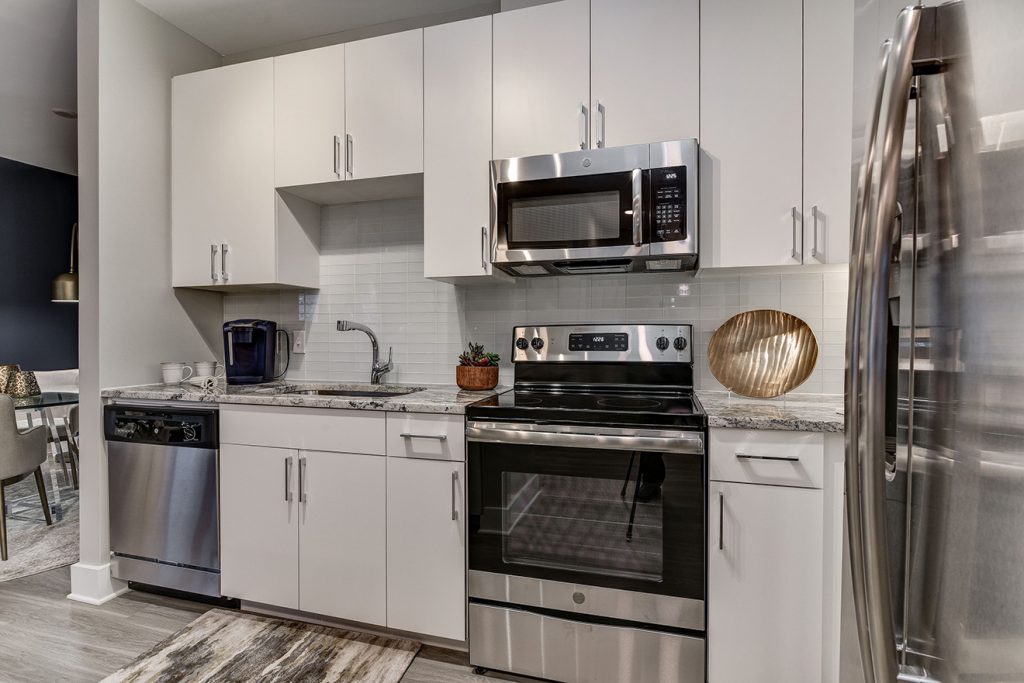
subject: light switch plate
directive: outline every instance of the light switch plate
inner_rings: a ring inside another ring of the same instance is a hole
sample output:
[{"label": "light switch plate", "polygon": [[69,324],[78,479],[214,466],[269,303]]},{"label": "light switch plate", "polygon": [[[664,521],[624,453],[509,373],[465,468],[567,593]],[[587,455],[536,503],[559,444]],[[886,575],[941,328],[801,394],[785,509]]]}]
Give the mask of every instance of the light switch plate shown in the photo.
[{"label": "light switch plate", "polygon": [[298,355],[305,354],[306,350],[306,330],[298,330],[293,332],[292,339],[292,353]]}]

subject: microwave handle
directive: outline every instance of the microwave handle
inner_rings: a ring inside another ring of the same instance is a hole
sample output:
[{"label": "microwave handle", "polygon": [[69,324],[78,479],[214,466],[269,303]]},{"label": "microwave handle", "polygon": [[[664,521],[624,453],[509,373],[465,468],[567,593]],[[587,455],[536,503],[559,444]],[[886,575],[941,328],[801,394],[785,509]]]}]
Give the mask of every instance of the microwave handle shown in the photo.
[{"label": "microwave handle", "polygon": [[643,186],[641,169],[634,169],[632,172],[632,208],[633,230],[633,241],[635,246],[641,246],[643,238],[642,231],[642,190]]}]

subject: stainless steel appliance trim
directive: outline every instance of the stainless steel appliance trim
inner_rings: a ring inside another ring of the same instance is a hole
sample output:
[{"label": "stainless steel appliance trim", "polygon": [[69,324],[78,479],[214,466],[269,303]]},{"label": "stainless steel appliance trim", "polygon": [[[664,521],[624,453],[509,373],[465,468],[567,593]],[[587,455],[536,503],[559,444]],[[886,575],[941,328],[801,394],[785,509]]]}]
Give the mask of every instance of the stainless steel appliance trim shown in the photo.
[{"label": "stainless steel appliance trim", "polygon": [[228,282],[230,278],[228,267],[228,261],[229,245],[226,243],[222,243],[221,248],[221,274],[223,282]]},{"label": "stainless steel appliance trim", "polygon": [[643,172],[639,169],[634,169],[632,173],[632,209],[633,239],[634,245],[640,247],[643,243],[642,227],[643,209]]},{"label": "stainless steel appliance trim", "polygon": [[739,459],[750,459],[772,461],[799,462],[800,458],[796,456],[772,456],[749,454],[737,452],[734,456]]},{"label": "stainless steel appliance trim", "polygon": [[628,258],[645,257],[651,252],[648,245],[614,245],[616,246],[559,249],[499,250],[495,262],[512,265],[525,264],[535,264],[556,261],[582,259]]},{"label": "stainless steel appliance trim", "polygon": [[211,244],[210,262],[211,272],[211,281],[216,283],[218,279],[217,273],[216,266],[218,251],[218,244]]},{"label": "stainless steel appliance trim", "polygon": [[469,612],[470,665],[569,683],[661,683],[668,680],[677,683],[703,683],[705,679],[705,638],[635,628],[610,626],[568,620],[521,610],[470,603]]},{"label": "stainless steel appliance trim", "polygon": [[492,183],[498,185],[509,182],[551,179],[612,173],[626,173],[638,168],[645,169],[650,168],[650,145],[641,144],[594,150],[584,150],[491,161]]},{"label": "stainless steel appliance trim", "polygon": [[[524,337],[529,340],[538,338],[544,343],[539,350],[528,345],[525,350],[512,345],[512,362],[536,361],[551,362],[584,362],[589,361],[612,362],[692,362],[692,326],[669,323],[632,323],[628,324],[594,324],[527,326],[513,328],[513,339]],[[572,351],[568,349],[570,334],[619,334],[629,334],[629,345],[626,351]],[[657,338],[667,336],[671,341],[680,336],[686,341],[681,350],[670,344],[664,351],[657,348]]]},{"label": "stainless steel appliance trim", "polygon": [[452,502],[451,514],[451,518],[453,521],[457,521],[459,517],[458,512],[458,497],[459,485],[458,472],[457,470],[453,470],[451,478],[452,482],[451,491]]},{"label": "stainless steel appliance trim", "polygon": [[909,93],[913,71],[912,58],[921,21],[922,7],[908,7],[899,14],[892,44],[883,58],[876,102],[876,115],[872,123],[856,207],[851,274],[852,295],[849,299],[846,408],[847,422],[847,512],[850,536],[851,569],[861,655],[868,683],[887,683],[896,679],[899,673],[890,588],[885,513],[884,445],[889,263],[891,248],[889,227],[895,216],[897,187]]},{"label": "stainless steel appliance trim", "polygon": [[293,463],[293,456],[289,456],[284,459],[285,469],[285,493],[284,500],[289,503],[292,502],[292,491],[291,482]]},{"label": "stainless steel appliance trim", "polygon": [[702,434],[698,432],[602,427],[596,426],[556,425],[525,423],[507,423],[474,421],[468,423],[466,430],[467,441],[472,442],[585,448],[704,455],[704,443]]},{"label": "stainless steel appliance trim", "polygon": [[130,557],[119,556],[115,553],[111,557],[110,568],[112,576],[117,579],[173,589],[199,595],[221,598],[220,573],[215,571],[205,571],[189,567],[178,566]]},{"label": "stainless steel appliance trim", "polygon": [[423,439],[434,439],[440,441],[447,441],[447,434],[441,434],[437,435],[429,434],[401,433],[400,437],[404,439],[412,439],[416,438]]},{"label": "stainless steel appliance trim", "polygon": [[704,600],[557,581],[469,569],[467,576],[467,589],[469,597],[512,605],[549,609],[647,624],[703,631],[705,627]]}]

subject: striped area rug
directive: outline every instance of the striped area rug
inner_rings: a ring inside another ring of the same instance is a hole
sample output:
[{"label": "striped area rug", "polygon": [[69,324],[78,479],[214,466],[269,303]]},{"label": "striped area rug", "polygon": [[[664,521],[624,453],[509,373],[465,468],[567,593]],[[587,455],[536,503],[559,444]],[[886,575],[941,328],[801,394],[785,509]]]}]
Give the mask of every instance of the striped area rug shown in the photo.
[{"label": "striped area rug", "polygon": [[195,683],[231,682],[302,683],[398,683],[421,646],[415,642],[248,614],[216,609],[205,614],[128,665],[105,679],[103,683]]}]

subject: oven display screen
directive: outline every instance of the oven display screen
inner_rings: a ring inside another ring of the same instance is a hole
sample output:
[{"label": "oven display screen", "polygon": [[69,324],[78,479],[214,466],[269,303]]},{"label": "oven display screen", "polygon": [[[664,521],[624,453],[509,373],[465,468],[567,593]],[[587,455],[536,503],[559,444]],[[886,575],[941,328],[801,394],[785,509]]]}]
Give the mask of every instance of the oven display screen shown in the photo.
[{"label": "oven display screen", "polygon": [[568,351],[628,351],[628,333],[588,333],[586,334],[569,334]]}]

